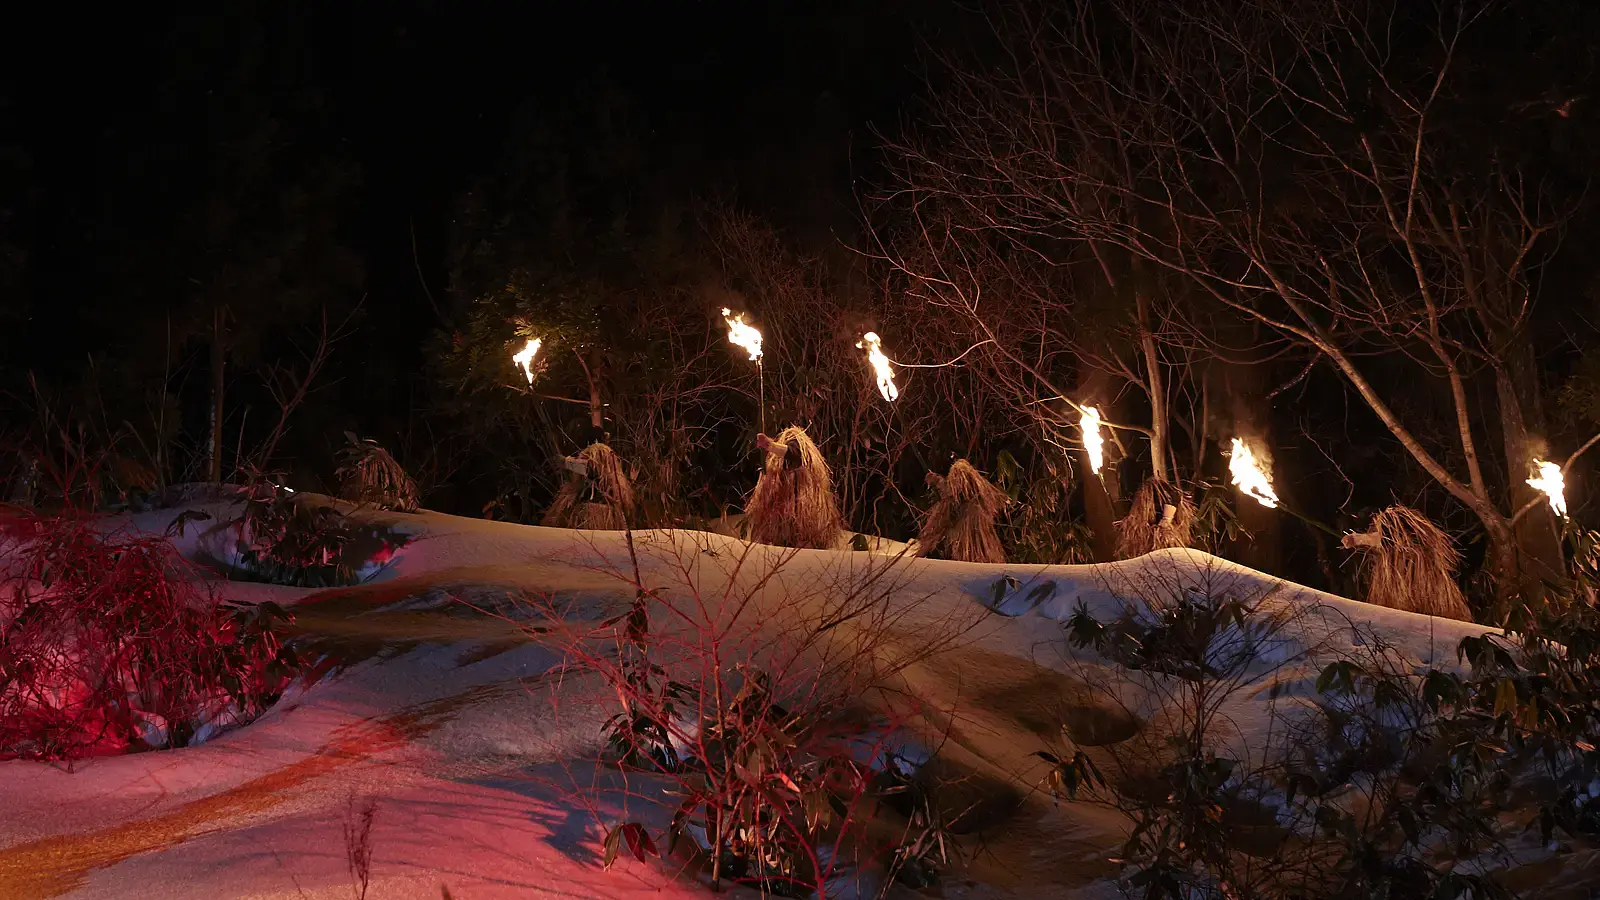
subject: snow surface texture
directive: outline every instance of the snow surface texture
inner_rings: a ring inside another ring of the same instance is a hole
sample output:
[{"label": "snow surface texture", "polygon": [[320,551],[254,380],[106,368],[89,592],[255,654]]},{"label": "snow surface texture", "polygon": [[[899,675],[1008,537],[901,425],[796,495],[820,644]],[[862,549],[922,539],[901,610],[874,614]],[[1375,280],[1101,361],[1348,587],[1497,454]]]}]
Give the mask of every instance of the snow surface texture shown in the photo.
[{"label": "snow surface texture", "polygon": [[[344,666],[287,698],[261,719],[198,747],[87,761],[74,769],[27,762],[0,762],[0,897],[341,898],[355,896],[345,830],[373,807],[371,898],[508,897],[704,897],[706,889],[674,865],[625,861],[601,871],[596,817],[615,821],[617,808],[586,809],[561,785],[597,777],[576,762],[596,753],[609,698],[598,678],[561,668],[561,656],[517,627],[529,608],[508,598],[541,596],[573,617],[597,618],[626,607],[628,560],[623,534],[575,532],[428,514],[363,513],[363,517],[412,537],[364,586],[320,591],[235,583],[222,586],[229,598],[294,604],[301,624]],[[753,596],[762,625],[776,630],[864,578],[878,576],[892,625],[879,652],[907,659],[903,685],[938,715],[908,745],[941,746],[937,765],[964,776],[975,804],[968,827],[984,829],[987,853],[946,883],[945,897],[1115,897],[1111,853],[1123,836],[1117,815],[1086,804],[1054,804],[1036,790],[1044,768],[1033,751],[1062,749],[1063,737],[1091,749],[1160,729],[1167,714],[1160,689],[1066,643],[1061,625],[1081,605],[1105,623],[1195,588],[1257,602],[1261,621],[1218,638],[1213,661],[1238,666],[1242,685],[1225,709],[1243,753],[1255,752],[1284,705],[1314,701],[1310,685],[1322,660],[1383,642],[1411,666],[1454,666],[1456,644],[1483,627],[1362,604],[1289,584],[1204,554],[1171,550],[1105,566],[1026,567],[912,559],[886,552],[780,551],[698,531],[637,534],[644,583],[696,588],[705,597]],[[232,550],[214,526],[228,511],[215,503],[213,523],[189,525],[177,543],[193,559],[229,560]],[[136,526],[162,532],[178,510],[133,515]]]}]

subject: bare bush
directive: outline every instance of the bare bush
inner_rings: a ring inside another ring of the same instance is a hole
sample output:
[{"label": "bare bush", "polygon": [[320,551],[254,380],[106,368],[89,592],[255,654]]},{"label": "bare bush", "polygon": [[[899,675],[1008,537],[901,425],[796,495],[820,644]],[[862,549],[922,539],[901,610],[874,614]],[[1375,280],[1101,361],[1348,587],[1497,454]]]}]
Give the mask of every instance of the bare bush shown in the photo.
[{"label": "bare bush", "polygon": [[[676,856],[696,863],[714,887],[729,881],[783,896],[835,896],[846,886],[885,877],[926,884],[949,861],[944,819],[915,769],[928,755],[917,734],[925,712],[897,684],[901,672],[957,640],[978,616],[928,619],[917,614],[917,598],[905,596],[899,558],[847,554],[844,564],[798,578],[778,576],[796,561],[794,552],[675,533],[637,545],[637,559],[609,560],[597,567],[624,580],[635,596],[625,609],[597,624],[571,620],[571,611],[546,602],[532,636],[563,648],[575,670],[598,673],[616,699],[604,730],[608,751],[601,765],[629,772],[626,803],[618,817],[602,821],[607,866],[620,856]],[[601,805],[587,796],[578,803],[594,810]]]},{"label": "bare bush", "polygon": [[352,796],[347,805],[343,827],[347,868],[352,880],[356,900],[365,900],[371,884],[373,849],[372,831],[377,809],[377,798],[369,797],[359,802]]}]

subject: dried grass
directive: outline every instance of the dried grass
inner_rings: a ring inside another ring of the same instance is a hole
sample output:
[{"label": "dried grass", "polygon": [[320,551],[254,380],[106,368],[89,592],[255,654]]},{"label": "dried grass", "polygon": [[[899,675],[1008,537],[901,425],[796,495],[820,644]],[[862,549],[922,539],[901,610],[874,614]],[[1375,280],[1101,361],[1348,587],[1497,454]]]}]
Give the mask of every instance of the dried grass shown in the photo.
[{"label": "dried grass", "polygon": [[336,474],[340,482],[340,495],[345,499],[376,506],[382,509],[404,512],[416,512],[419,508],[418,490],[414,481],[400,464],[383,448],[373,441],[357,439],[354,435],[347,433],[351,444],[343,450],[343,461]]},{"label": "dried grass", "polygon": [[[1160,549],[1192,547],[1192,532],[1197,509],[1186,491],[1172,483],[1153,478],[1146,481],[1133,497],[1128,512],[1116,525],[1116,555],[1118,559],[1130,559]],[[1173,508],[1170,518],[1165,514],[1168,506]]]},{"label": "dried grass", "polygon": [[937,483],[939,498],[930,510],[919,535],[918,554],[926,557],[936,553],[947,559],[968,562],[1004,563],[1006,558],[994,524],[997,514],[1011,501],[1007,495],[988,481],[967,460],[954,461],[944,479],[930,473],[929,480]]},{"label": "dried grass", "polygon": [[1366,586],[1366,602],[1395,609],[1471,622],[1473,618],[1455,578],[1462,558],[1449,536],[1417,510],[1396,504],[1376,514],[1367,533],[1346,535],[1343,546],[1363,549],[1362,579]]},{"label": "dried grass", "polygon": [[[842,529],[842,518],[831,485],[831,471],[819,450],[799,426],[791,426],[780,434],[766,454],[763,471],[746,507],[750,539],[760,543],[797,548],[830,549],[838,543]],[[798,459],[792,464],[785,464],[792,448]]]},{"label": "dried grass", "polygon": [[627,475],[620,457],[606,444],[597,442],[585,448],[577,458],[586,467],[587,475],[570,472],[539,523],[544,526],[590,530],[625,530],[628,526],[629,515],[635,504],[633,485]]}]

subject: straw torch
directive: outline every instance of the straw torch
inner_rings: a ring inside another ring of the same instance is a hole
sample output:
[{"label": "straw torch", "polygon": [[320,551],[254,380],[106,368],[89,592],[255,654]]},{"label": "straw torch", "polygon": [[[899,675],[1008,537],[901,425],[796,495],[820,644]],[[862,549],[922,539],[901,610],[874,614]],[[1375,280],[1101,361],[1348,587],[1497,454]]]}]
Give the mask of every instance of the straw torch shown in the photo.
[{"label": "straw torch", "polygon": [[512,356],[513,362],[522,369],[531,387],[535,375],[532,364],[542,344],[542,340],[538,338],[530,338],[522,349]]},{"label": "straw torch", "polygon": [[1079,422],[1083,446],[1088,456],[1092,473],[1099,475],[1103,466],[1104,458],[1104,442],[1101,432],[1102,420],[1097,407],[1084,405],[1080,407],[1080,418]]},{"label": "straw torch", "polygon": [[856,348],[866,349],[868,361],[874,373],[881,396],[888,402],[894,402],[900,394],[894,380],[894,373],[889,360],[882,350],[881,338],[874,332],[869,331],[864,334],[862,339],[856,343]]},{"label": "straw torch", "polygon": [[1564,475],[1560,466],[1552,462],[1534,459],[1533,465],[1536,475],[1527,479],[1527,484],[1545,494],[1553,512],[1562,519],[1567,519],[1568,508],[1564,493]]},{"label": "straw torch", "polygon": [[1340,537],[1339,533],[1327,525],[1312,519],[1284,505],[1276,494],[1270,472],[1264,463],[1243,439],[1235,437],[1231,442],[1231,451],[1229,455],[1229,466],[1232,482],[1240,491],[1268,508],[1280,509],[1299,519],[1306,524],[1335,537]]},{"label": "straw torch", "polygon": [[761,332],[744,321],[745,312],[735,314],[728,308],[722,308],[722,314],[729,329],[729,339],[731,343],[748,352],[750,360],[755,361],[758,367],[758,399],[760,414],[761,432],[765,432],[764,376],[762,340]]}]

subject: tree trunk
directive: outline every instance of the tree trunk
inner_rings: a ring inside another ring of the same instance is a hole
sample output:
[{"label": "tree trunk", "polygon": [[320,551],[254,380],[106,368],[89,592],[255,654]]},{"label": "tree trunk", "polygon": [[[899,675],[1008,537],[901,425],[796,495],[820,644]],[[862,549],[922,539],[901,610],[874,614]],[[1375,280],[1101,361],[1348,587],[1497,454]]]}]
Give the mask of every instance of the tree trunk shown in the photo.
[{"label": "tree trunk", "polygon": [[225,368],[224,326],[225,310],[223,305],[219,304],[214,307],[211,355],[212,392],[210,411],[209,470],[208,475],[210,482],[218,484],[222,483],[223,459],[223,443]]},{"label": "tree trunk", "polygon": [[1098,475],[1091,474],[1084,480],[1084,499],[1086,515],[1091,532],[1094,558],[1095,562],[1110,562],[1116,559],[1115,515],[1112,496],[1104,480]]},{"label": "tree trunk", "polygon": [[[1549,451],[1543,440],[1536,436],[1543,426],[1532,348],[1524,341],[1514,341],[1508,349],[1504,365],[1496,369],[1495,377],[1507,466],[1510,508],[1514,512],[1543,495],[1526,483],[1535,458],[1549,458]],[[1531,601],[1543,596],[1545,586],[1564,582],[1564,566],[1557,520],[1547,504],[1539,503],[1535,509],[1516,523],[1512,537],[1515,551],[1516,583],[1524,598]]]},{"label": "tree trunk", "polygon": [[1168,432],[1167,410],[1163,376],[1153,333],[1150,327],[1150,313],[1147,299],[1142,292],[1136,292],[1136,303],[1138,336],[1146,370],[1146,379],[1151,409],[1151,429],[1150,446],[1153,477],[1159,480],[1168,480],[1167,458]]},{"label": "tree trunk", "polygon": [[600,393],[595,382],[591,377],[589,381],[589,392],[591,423],[592,428],[597,434],[602,435],[604,431],[603,418],[603,407]]},{"label": "tree trunk", "polygon": [[1495,588],[1494,605],[1488,616],[1489,624],[1503,624],[1519,602],[1530,603],[1529,595],[1525,594],[1526,568],[1521,565],[1515,536],[1509,527],[1490,529],[1488,539],[1488,557],[1484,562],[1493,579]]}]

